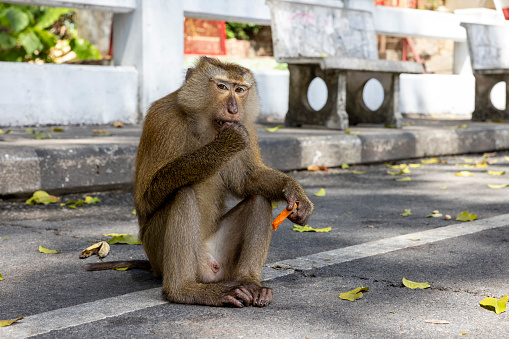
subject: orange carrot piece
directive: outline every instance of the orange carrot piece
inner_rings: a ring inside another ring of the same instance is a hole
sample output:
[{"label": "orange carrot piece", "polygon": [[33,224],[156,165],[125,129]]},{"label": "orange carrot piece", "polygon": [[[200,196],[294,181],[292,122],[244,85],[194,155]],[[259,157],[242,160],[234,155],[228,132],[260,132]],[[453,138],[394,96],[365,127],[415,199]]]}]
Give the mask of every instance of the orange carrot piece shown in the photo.
[{"label": "orange carrot piece", "polygon": [[272,223],[272,228],[275,232],[276,231],[278,227],[297,207],[297,204],[295,203],[292,210],[290,210],[290,211],[285,208],[274,220]]}]

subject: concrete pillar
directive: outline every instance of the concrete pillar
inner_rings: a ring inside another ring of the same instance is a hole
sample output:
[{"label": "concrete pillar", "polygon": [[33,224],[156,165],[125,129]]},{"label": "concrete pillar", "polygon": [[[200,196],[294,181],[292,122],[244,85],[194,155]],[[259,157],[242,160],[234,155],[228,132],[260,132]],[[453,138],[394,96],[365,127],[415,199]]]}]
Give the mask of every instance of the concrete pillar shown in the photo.
[{"label": "concrete pillar", "polygon": [[114,65],[135,66],[139,74],[139,111],[138,120],[141,121],[151,103],[177,89],[181,84],[184,77],[183,66],[184,62],[183,58],[184,42],[183,22],[184,18],[183,2],[179,0],[153,0],[149,1],[137,0],[137,7],[134,12],[114,15]]}]

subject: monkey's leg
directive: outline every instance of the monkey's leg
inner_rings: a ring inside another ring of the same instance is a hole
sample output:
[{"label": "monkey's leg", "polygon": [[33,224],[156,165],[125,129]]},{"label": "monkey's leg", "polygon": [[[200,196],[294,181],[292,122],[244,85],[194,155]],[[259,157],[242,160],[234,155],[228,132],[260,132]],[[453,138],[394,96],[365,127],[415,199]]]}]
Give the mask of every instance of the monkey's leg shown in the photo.
[{"label": "monkey's leg", "polygon": [[202,279],[204,267],[211,267],[213,259],[201,239],[201,232],[204,226],[200,224],[200,210],[196,192],[191,188],[187,187],[180,190],[165,213],[166,219],[164,232],[160,233],[154,232],[151,237],[153,242],[163,242],[163,247],[159,246],[156,250],[162,250],[162,255],[156,254],[152,257],[158,260],[157,265],[162,270],[163,282],[163,293],[170,302],[218,306],[232,304],[238,307],[251,304],[253,295],[241,284],[228,284],[218,281],[207,283]]},{"label": "monkey's leg", "polygon": [[213,257],[217,260],[220,268],[225,270],[223,279],[229,283],[239,283],[247,289],[252,294],[254,306],[266,306],[272,299],[272,289],[260,285],[261,271],[266,259],[271,239],[271,228],[272,210],[271,203],[261,196],[257,195],[246,199],[238,204],[226,214],[222,218],[219,231],[206,242],[212,252]]}]

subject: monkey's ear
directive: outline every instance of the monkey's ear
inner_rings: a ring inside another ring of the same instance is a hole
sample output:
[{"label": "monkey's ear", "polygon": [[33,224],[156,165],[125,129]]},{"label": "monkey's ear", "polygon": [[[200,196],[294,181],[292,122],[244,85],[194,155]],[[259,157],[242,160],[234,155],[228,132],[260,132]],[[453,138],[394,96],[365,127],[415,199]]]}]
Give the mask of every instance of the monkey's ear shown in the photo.
[{"label": "monkey's ear", "polygon": [[186,81],[191,77],[195,70],[195,68],[188,68],[186,73],[185,80]]}]

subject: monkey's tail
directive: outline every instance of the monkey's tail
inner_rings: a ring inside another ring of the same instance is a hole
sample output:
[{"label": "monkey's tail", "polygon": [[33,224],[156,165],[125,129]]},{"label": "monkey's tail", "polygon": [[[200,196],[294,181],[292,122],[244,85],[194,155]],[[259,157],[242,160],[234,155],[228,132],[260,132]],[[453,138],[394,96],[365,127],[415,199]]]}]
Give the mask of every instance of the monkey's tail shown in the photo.
[{"label": "monkey's tail", "polygon": [[149,260],[131,260],[129,261],[116,261],[108,262],[94,263],[86,265],[85,268],[88,271],[97,271],[114,269],[123,268],[127,268],[132,269],[134,268],[146,270],[151,270],[151,266]]}]

